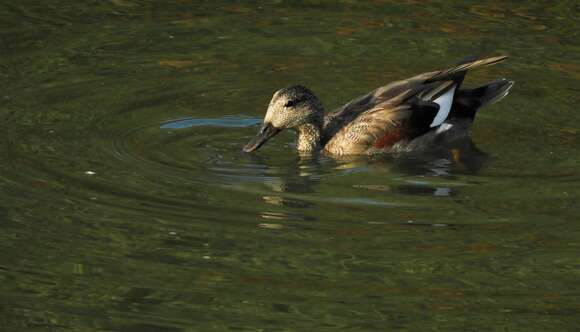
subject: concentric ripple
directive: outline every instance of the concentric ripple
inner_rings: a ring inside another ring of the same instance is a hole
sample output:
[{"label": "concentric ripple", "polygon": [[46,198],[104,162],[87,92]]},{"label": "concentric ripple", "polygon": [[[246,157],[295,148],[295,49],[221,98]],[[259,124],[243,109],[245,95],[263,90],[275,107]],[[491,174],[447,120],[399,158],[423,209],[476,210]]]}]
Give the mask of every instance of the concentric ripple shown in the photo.
[{"label": "concentric ripple", "polygon": [[[393,196],[384,195],[390,193],[418,196],[452,196],[456,189],[468,184],[450,178],[453,165],[449,160],[438,158],[425,161],[387,156],[356,158],[337,160],[323,155],[301,156],[293,151],[292,134],[281,134],[255,154],[242,153],[241,148],[254,134],[261,119],[237,117],[209,118],[186,117],[165,121],[159,124],[136,128],[121,134],[113,140],[113,155],[131,167],[138,166],[142,174],[163,186],[170,183],[224,187],[229,192],[237,192],[260,196],[269,204],[292,206],[306,206],[322,202],[329,204],[374,207],[409,206],[409,202],[398,199],[393,202]],[[324,187],[331,183],[330,192],[324,192]]]},{"label": "concentric ripple", "polygon": [[162,122],[160,125],[137,128],[117,136],[113,141],[113,153],[115,157],[132,165],[139,165],[146,171],[165,178],[174,178],[208,184],[225,184],[229,185],[242,182],[275,182],[278,178],[291,179],[302,178],[315,181],[324,176],[335,174],[338,167],[336,161],[322,156],[310,157],[297,157],[295,153],[288,153],[291,138],[284,135],[269,143],[267,149],[261,150],[259,154],[249,154],[241,152],[241,148],[255,133],[255,127],[261,119],[228,117],[211,119],[190,117]]}]

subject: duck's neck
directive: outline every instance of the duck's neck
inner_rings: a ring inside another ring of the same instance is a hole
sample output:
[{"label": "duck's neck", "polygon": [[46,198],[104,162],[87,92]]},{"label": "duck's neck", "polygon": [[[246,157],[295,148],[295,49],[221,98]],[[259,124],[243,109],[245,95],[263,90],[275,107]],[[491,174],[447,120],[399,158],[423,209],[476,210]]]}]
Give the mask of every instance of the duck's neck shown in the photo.
[{"label": "duck's neck", "polygon": [[303,124],[296,128],[298,135],[297,149],[301,152],[315,152],[321,149],[322,128],[322,124],[317,121],[316,122],[308,123]]}]

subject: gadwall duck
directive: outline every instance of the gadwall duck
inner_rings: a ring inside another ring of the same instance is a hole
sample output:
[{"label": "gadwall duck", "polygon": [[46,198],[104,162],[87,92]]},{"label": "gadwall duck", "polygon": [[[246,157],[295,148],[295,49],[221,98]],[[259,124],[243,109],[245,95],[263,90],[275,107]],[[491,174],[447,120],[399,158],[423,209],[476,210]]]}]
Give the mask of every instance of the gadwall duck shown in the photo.
[{"label": "gadwall duck", "polygon": [[507,95],[514,82],[506,79],[498,79],[473,89],[459,89],[468,70],[497,63],[505,59],[505,55],[481,59],[468,59],[449,69],[425,73],[386,85],[348,103],[337,110],[325,116],[321,101],[308,88],[299,85],[281,89],[274,93],[269,105],[262,125],[257,135],[242,149],[246,152],[252,152],[261,147],[264,143],[284,129],[294,129],[298,132],[297,149],[301,152],[311,153],[319,151],[338,156],[369,154],[381,152],[408,152],[429,150],[460,137],[468,137],[471,125],[478,109],[483,106],[498,101]]}]

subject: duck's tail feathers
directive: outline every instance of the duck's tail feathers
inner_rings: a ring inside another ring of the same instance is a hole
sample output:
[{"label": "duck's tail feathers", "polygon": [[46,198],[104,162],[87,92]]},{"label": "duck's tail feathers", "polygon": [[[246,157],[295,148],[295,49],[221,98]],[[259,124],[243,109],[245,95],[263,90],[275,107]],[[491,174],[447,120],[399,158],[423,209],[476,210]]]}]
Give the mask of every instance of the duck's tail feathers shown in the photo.
[{"label": "duck's tail feathers", "polygon": [[495,103],[507,96],[513,86],[515,82],[504,78],[495,80],[479,87],[471,90],[472,97],[477,99],[481,105],[480,107],[489,104]]},{"label": "duck's tail feathers", "polygon": [[515,82],[504,78],[495,80],[474,89],[462,89],[458,91],[452,105],[452,111],[449,117],[464,118],[469,118],[473,119],[478,109],[483,106],[488,104],[495,103],[506,97],[513,86]]},{"label": "duck's tail feathers", "polygon": [[482,59],[472,60],[472,58],[467,58],[463,60],[457,65],[451,68],[444,70],[440,71],[436,73],[425,81],[427,83],[438,81],[447,80],[452,80],[457,78],[458,74],[466,72],[468,70],[484,66],[492,65],[505,60],[508,56],[497,56],[495,57],[486,58]]}]

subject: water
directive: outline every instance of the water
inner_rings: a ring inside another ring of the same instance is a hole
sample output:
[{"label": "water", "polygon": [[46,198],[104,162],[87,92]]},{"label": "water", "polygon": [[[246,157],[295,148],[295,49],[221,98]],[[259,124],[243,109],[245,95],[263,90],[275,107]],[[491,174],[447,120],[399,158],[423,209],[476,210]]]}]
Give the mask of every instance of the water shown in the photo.
[{"label": "water", "polygon": [[[126,0],[86,2],[24,0],[0,2],[0,317],[1,331],[315,331],[332,330],[575,331],[580,329],[580,259],[580,188],[580,114],[577,110],[580,77],[578,5],[572,1],[553,3],[423,3],[284,1],[254,3]],[[387,82],[449,65],[469,54],[509,55],[507,62],[469,74],[467,85],[505,76],[518,82],[508,98],[480,112],[473,132],[477,149],[420,158],[383,156],[337,160],[327,157],[301,158],[292,148],[293,134],[282,133],[254,155],[242,154],[241,147],[255,134],[273,90],[299,82],[313,89],[330,109]]]}]

